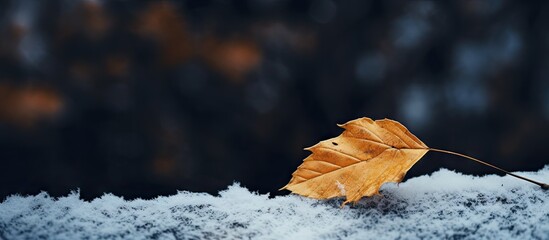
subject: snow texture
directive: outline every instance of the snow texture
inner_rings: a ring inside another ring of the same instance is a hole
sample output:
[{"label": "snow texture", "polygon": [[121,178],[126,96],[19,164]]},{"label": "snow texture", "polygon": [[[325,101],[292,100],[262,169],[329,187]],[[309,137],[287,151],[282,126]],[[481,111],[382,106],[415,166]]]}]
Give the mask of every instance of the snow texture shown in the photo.
[{"label": "snow texture", "polygon": [[[544,191],[538,186],[507,176],[503,177],[492,175],[481,177],[474,177],[443,169],[430,175],[413,178],[399,185],[386,183],[381,190],[383,195],[364,199],[358,205],[339,208],[343,199],[315,200],[293,195],[271,198],[267,195],[253,193],[237,184],[232,185],[215,196],[203,193],[181,192],[173,196],[156,198],[151,200],[127,200],[108,193],[90,202],[81,200],[77,191],[65,197],[54,198],[43,192],[35,196],[10,196],[0,204],[0,239],[159,239],[374,239],[549,239],[549,191]],[[544,182],[549,182],[549,165],[537,172],[525,172],[519,174]]]}]

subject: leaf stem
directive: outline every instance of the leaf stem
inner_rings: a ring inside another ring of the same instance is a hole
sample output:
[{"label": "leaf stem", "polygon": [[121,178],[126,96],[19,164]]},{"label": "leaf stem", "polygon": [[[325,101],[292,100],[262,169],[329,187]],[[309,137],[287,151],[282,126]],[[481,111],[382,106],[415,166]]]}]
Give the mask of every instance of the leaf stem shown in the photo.
[{"label": "leaf stem", "polygon": [[537,185],[541,187],[542,189],[547,190],[549,189],[549,185],[547,184],[535,181],[528,178],[517,175],[498,167],[470,156],[446,150],[439,149],[433,148],[429,148],[427,149],[431,151],[444,153],[458,156],[469,159],[470,160],[475,161],[482,164],[498,170],[504,173],[512,176],[532,183]]}]

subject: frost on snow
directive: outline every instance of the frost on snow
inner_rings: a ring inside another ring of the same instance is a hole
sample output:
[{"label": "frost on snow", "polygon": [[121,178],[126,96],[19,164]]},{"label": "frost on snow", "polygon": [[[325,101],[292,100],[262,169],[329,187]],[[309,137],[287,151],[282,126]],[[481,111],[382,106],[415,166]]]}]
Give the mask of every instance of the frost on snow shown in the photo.
[{"label": "frost on snow", "polygon": [[[77,191],[65,197],[53,198],[44,193],[33,196],[10,196],[0,204],[0,239],[40,238],[57,239],[107,238],[146,239],[150,238],[171,239],[219,239],[223,238],[282,239],[357,239],[434,238],[549,239],[549,192],[535,185],[509,177],[490,176],[474,177],[443,169],[428,176],[417,177],[400,184],[385,184],[381,191],[383,195],[361,200],[359,204],[340,209],[341,199],[322,201],[292,195],[271,198],[267,195],[253,193],[237,184],[232,185],[215,196],[203,193],[181,192],[173,196],[156,198],[151,200],[128,200],[109,194],[89,202],[81,200]],[[520,174],[544,182],[549,182],[549,165],[540,171]]]}]

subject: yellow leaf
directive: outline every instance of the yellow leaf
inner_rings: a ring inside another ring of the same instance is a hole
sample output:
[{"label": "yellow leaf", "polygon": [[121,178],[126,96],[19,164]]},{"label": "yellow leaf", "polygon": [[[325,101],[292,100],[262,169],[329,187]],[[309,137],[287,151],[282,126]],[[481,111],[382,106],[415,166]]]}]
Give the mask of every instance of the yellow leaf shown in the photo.
[{"label": "yellow leaf", "polygon": [[290,182],[283,188],[304,196],[320,199],[345,196],[347,200],[343,203],[356,202],[364,196],[371,196],[379,193],[379,188],[386,182],[400,182],[404,177],[407,171],[423,156],[429,151],[428,147],[401,124],[395,121],[387,119],[373,121],[369,118],[360,118],[338,126],[346,129],[340,136],[326,140],[306,149],[312,152],[292,175]]},{"label": "yellow leaf", "polygon": [[441,152],[466,158],[498,170],[504,173],[538,185],[543,189],[549,189],[549,185],[526,178],[512,173],[490,164],[466,155],[445,150],[430,148],[415,136],[405,127],[397,121],[386,119],[374,121],[365,117],[350,121],[340,126],[346,130],[337,137],[322,141],[315,145],[305,149],[313,152],[303,162],[293,174],[289,183],[280,190],[286,189],[300,195],[318,199],[323,199],[346,196],[346,200],[343,205],[350,202],[356,203],[363,197],[378,194],[381,186],[387,182],[401,182],[407,171],[429,151]]}]

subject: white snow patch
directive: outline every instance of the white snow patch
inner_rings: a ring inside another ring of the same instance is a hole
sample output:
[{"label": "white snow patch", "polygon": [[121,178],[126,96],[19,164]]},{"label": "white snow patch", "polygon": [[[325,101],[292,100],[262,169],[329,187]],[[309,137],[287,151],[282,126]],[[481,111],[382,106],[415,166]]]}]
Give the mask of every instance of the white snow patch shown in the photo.
[{"label": "white snow patch", "polygon": [[335,182],[337,186],[340,191],[341,195],[345,196],[346,194],[345,185],[336,180],[336,182]]},{"label": "white snow patch", "polygon": [[[474,177],[443,169],[430,175],[413,178],[399,185],[386,183],[382,188],[383,195],[364,199],[356,205],[339,208],[343,199],[315,200],[293,195],[271,198],[267,195],[254,193],[235,183],[215,196],[203,193],[181,192],[175,195],[148,200],[126,200],[108,193],[90,202],[81,200],[77,191],[64,197],[54,198],[43,192],[35,196],[10,196],[0,203],[0,239],[107,239],[249,239],[412,239],[549,239],[549,192],[535,185],[507,176],[503,177],[492,175],[481,177]],[[519,174],[544,182],[549,182],[549,165],[537,172],[524,172]]]}]

